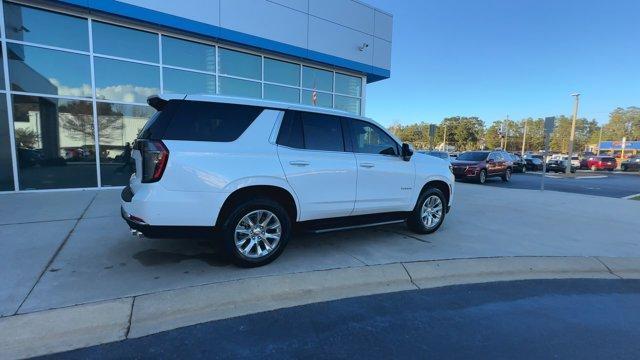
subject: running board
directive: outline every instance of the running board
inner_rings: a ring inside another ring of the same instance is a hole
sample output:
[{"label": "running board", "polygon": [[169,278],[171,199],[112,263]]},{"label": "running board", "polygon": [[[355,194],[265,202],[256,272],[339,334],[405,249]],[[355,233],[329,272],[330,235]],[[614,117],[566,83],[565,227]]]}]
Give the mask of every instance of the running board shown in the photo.
[{"label": "running board", "polygon": [[374,223],[358,225],[340,227],[315,230],[310,230],[311,233],[319,234],[337,231],[357,229],[371,227],[401,223],[406,220],[395,220],[391,221]]}]

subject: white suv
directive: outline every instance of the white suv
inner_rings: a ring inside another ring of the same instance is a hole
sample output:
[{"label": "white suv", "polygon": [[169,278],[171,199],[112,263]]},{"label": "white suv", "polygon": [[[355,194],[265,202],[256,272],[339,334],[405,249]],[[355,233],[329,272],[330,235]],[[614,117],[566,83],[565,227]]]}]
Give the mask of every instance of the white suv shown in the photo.
[{"label": "white suv", "polygon": [[231,259],[240,266],[260,266],[272,261],[282,253],[295,227],[316,232],[405,221],[412,230],[419,233],[431,233],[439,228],[451,206],[454,189],[454,179],[448,162],[422,154],[414,154],[408,144],[403,144],[381,126],[369,119],[334,110],[257,100],[208,96],[161,95],[150,97],[147,102],[158,111],[142,129],[132,151],[136,169],[122,195],[121,214],[134,233],[152,237],[179,237],[193,234],[219,238]]}]

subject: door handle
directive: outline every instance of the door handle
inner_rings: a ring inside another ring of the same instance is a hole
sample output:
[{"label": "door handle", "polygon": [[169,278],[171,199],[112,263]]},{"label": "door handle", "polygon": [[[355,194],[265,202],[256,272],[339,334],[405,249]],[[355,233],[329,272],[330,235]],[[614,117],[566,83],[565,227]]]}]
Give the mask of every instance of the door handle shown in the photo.
[{"label": "door handle", "polygon": [[306,161],[290,161],[289,164],[295,166],[306,166],[310,165],[310,163]]},{"label": "door handle", "polygon": [[375,165],[372,163],[361,163],[360,166],[364,168],[373,168]]}]

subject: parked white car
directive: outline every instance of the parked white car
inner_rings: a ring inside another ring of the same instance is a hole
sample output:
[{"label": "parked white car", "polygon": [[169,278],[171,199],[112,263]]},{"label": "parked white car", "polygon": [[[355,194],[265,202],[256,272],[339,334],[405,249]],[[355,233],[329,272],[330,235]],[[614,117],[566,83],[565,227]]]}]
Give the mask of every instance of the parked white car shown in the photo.
[{"label": "parked white car", "polygon": [[158,111],[147,123],[135,143],[132,154],[137,168],[122,193],[121,214],[134,232],[150,237],[172,237],[190,235],[209,236],[222,242],[227,253],[236,264],[247,267],[264,265],[279,256],[288,242],[294,227],[318,232],[322,231],[406,221],[411,230],[420,233],[432,233],[440,227],[453,201],[454,180],[449,163],[435,157],[413,153],[412,149],[398,140],[383,127],[369,119],[334,110],[264,101],[210,96],[160,95],[149,98],[148,103]]}]

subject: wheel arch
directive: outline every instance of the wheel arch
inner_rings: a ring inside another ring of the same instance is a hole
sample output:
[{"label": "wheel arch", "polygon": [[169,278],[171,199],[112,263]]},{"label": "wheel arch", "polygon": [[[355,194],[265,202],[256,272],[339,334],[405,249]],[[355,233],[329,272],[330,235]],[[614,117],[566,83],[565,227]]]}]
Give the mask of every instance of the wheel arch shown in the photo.
[{"label": "wheel arch", "polygon": [[432,179],[425,183],[421,190],[418,196],[418,200],[427,189],[431,188],[435,188],[441,191],[445,196],[445,200],[447,205],[451,204],[450,203],[451,195],[451,189],[449,185],[446,181],[438,179]]},{"label": "wheel arch", "polygon": [[296,223],[298,216],[298,206],[294,196],[288,189],[273,185],[251,185],[238,188],[227,197],[221,207],[216,223],[216,227],[221,226],[223,221],[232,211],[234,206],[246,200],[258,197],[269,198],[279,203],[284,207],[292,222]]}]

